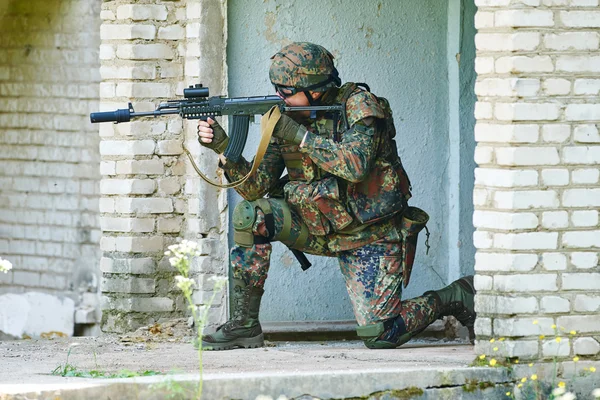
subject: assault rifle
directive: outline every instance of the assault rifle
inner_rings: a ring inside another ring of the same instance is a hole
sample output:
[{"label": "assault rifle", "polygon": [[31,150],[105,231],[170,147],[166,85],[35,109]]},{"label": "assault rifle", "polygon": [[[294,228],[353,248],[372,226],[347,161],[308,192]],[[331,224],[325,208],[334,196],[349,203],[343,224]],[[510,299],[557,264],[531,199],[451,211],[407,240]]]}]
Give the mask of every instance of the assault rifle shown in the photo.
[{"label": "assault rifle", "polygon": [[[334,120],[334,137],[337,137],[337,126],[340,119],[347,128],[345,107],[340,104],[299,107],[288,107],[280,97],[276,95],[232,98],[221,96],[209,97],[209,89],[201,84],[197,84],[184,90],[184,100],[169,100],[160,104],[154,111],[144,112],[136,112],[130,102],[127,109],[119,109],[115,111],[90,113],[90,119],[92,123],[110,122],[119,123],[128,122],[132,119],[140,117],[156,117],[176,114],[185,119],[200,119],[205,120],[209,117],[231,115],[233,120],[229,135],[229,143],[223,155],[234,163],[238,161],[246,144],[250,120],[252,116],[264,114],[274,106],[278,106],[281,112],[311,111],[311,118],[316,118],[316,112],[324,112],[326,117]],[[290,249],[300,263],[303,270],[307,269],[312,265],[301,250]],[[190,154],[186,151],[197,172],[210,183],[196,166]]]},{"label": "assault rifle", "polygon": [[[288,107],[281,98],[277,95],[231,98],[217,96],[209,97],[209,89],[201,84],[197,84],[184,90],[184,100],[169,100],[160,104],[154,111],[144,112],[135,112],[130,102],[127,109],[119,109],[115,111],[90,113],[91,123],[110,122],[120,123],[127,122],[134,118],[151,116],[156,117],[176,114],[185,119],[200,119],[205,120],[210,117],[229,115],[233,117],[232,126],[229,133],[229,142],[224,154],[227,159],[237,163],[246,144],[249,126],[250,117],[264,114],[274,106],[278,106],[281,112],[311,111],[311,118],[315,118],[317,112],[326,112],[334,121],[334,129],[337,129],[337,122],[341,119],[346,127],[347,123],[344,106],[340,104],[299,107]],[[333,136],[337,136],[336,131]]]}]

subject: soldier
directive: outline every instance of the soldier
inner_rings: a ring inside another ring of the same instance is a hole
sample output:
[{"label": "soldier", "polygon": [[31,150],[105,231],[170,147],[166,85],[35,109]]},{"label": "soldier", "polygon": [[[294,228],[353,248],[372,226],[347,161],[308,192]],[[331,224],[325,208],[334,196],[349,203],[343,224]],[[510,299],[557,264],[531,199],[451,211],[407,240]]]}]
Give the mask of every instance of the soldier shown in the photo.
[{"label": "soldier", "polygon": [[[407,258],[415,255],[403,250],[403,237],[400,225],[410,195],[410,182],[398,156],[394,139],[395,131],[388,101],[371,94],[367,85],[351,83],[342,85],[331,53],[319,45],[299,41],[286,46],[273,56],[269,76],[277,94],[290,106],[345,104],[347,121],[333,119],[323,113],[297,112],[292,115],[281,115],[263,160],[255,174],[235,189],[245,200],[235,207],[232,218],[235,244],[230,251],[233,285],[231,296],[231,319],[212,334],[203,336],[201,345],[207,350],[259,347],[265,345],[259,319],[259,309],[269,265],[273,241],[280,241],[290,248],[311,254],[338,258],[358,324],[357,333],[368,348],[394,348],[406,342],[438,318],[452,314],[464,325],[472,329],[475,318],[473,277],[465,277],[440,290],[427,292],[421,297],[401,301],[402,282],[408,278]],[[199,142],[220,155],[220,165],[229,181],[241,180],[250,170],[252,164],[243,159],[234,163],[226,160],[222,154],[228,143],[228,136],[216,121],[198,121]],[[282,177],[285,167],[289,175]]]}]

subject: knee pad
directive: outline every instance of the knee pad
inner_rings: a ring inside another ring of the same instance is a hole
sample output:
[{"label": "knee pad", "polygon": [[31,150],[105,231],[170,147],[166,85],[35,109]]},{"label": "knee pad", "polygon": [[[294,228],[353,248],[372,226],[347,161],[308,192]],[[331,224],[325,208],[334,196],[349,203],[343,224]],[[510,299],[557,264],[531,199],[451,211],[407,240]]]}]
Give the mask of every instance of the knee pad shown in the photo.
[{"label": "knee pad", "polygon": [[235,206],[232,216],[232,221],[234,229],[234,242],[239,245],[245,247],[251,247],[254,243],[253,227],[257,217],[256,212],[256,205],[249,201],[245,200]]}]

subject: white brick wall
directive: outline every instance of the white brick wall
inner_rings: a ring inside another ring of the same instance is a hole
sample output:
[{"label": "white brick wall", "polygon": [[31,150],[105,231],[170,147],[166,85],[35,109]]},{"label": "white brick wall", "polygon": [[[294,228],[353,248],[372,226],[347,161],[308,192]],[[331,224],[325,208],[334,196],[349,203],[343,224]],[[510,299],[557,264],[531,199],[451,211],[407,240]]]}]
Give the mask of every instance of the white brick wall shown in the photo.
[{"label": "white brick wall", "polygon": [[[173,288],[174,273],[164,255],[167,246],[182,238],[201,242],[218,239],[224,244],[215,253],[206,256],[199,269],[194,269],[195,278],[201,280],[209,274],[227,275],[227,224],[226,202],[220,199],[227,194],[204,185],[187,184],[199,180],[183,153],[183,142],[190,148],[205,171],[216,166],[215,158],[201,160],[195,137],[196,121],[188,122],[172,116],[152,119],[138,119],[125,124],[103,124],[99,126],[101,163],[100,204],[102,234],[101,245],[102,252],[103,330],[120,331],[134,329],[137,325],[187,312],[181,293]],[[131,101],[136,111],[151,111],[160,102],[182,96],[182,88],[197,83],[201,68],[203,83],[209,85],[213,95],[225,93],[224,46],[217,46],[223,40],[224,18],[222,1],[206,0],[191,0],[186,2],[160,1],[149,4],[121,0],[102,4],[100,36],[102,40],[100,50],[102,82],[100,92],[102,111],[123,108]],[[210,315],[218,316],[211,324],[221,323],[226,314],[226,302],[219,301]],[[217,199],[213,211],[198,208],[203,198]],[[222,60],[200,57],[208,47],[212,55],[218,55],[215,49],[223,49]],[[205,302],[206,296],[201,291],[194,295],[200,305]],[[204,25],[209,23],[222,29],[207,29]],[[216,218],[206,218],[207,213]]]},{"label": "white brick wall", "polygon": [[3,7],[0,22],[0,148],[0,255],[14,263],[14,273],[2,277],[0,293],[12,292],[39,291],[70,297],[79,305],[93,305],[98,290],[100,229],[98,204],[99,192],[99,160],[97,129],[89,123],[89,112],[98,107],[98,62],[100,0],[80,0],[76,2],[49,3],[41,0],[22,2],[12,12]]},{"label": "white brick wall", "polygon": [[[596,77],[600,69],[600,14],[597,0],[549,0],[522,2],[511,0],[475,0],[478,7],[476,23],[478,29],[476,70],[478,74],[475,138],[478,143],[474,158],[479,165],[475,172],[474,215],[478,295],[476,299],[478,340],[476,352],[490,354],[488,338],[501,336],[508,337],[511,344],[502,349],[506,354],[532,358],[556,356],[565,358],[580,354],[598,358],[600,344],[592,337],[600,335],[600,323],[597,314],[600,309],[600,277],[599,271],[600,231],[599,219],[600,201],[600,136],[597,125],[600,115],[600,80]],[[560,346],[551,338],[540,340],[539,335],[554,336],[553,324],[580,332]]]}]

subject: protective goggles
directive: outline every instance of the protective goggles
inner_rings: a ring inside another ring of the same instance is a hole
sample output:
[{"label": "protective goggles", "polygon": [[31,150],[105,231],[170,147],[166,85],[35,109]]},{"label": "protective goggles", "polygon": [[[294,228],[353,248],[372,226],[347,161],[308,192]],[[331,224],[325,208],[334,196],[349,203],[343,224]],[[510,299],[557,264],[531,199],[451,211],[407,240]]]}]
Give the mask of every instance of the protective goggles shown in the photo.
[{"label": "protective goggles", "polygon": [[305,90],[303,89],[302,89],[291,87],[274,84],[275,91],[282,97],[285,98],[290,97],[301,91]]}]

